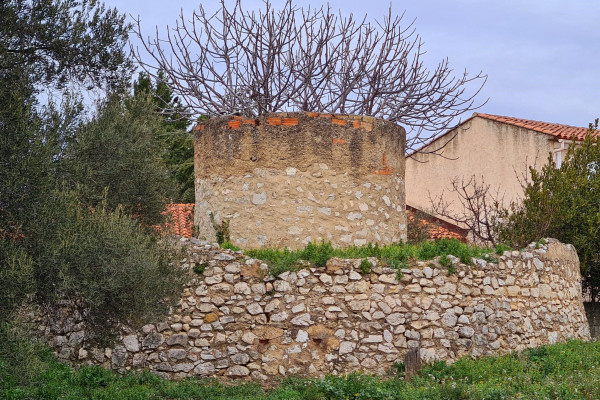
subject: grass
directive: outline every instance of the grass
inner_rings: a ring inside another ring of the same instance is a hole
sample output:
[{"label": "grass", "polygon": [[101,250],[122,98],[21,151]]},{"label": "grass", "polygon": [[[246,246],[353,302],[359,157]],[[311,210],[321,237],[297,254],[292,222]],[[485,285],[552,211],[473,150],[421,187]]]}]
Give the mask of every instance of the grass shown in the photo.
[{"label": "grass", "polygon": [[[294,271],[306,265],[301,262],[307,262],[316,267],[323,267],[331,257],[336,257],[347,259],[364,259],[368,257],[373,257],[377,258],[390,267],[399,269],[408,267],[409,262],[417,260],[430,260],[440,255],[446,259],[449,254],[459,258],[462,263],[470,264],[473,257],[483,258],[490,262],[497,262],[491,254],[498,250],[465,244],[455,239],[442,239],[434,241],[427,241],[416,245],[400,243],[382,246],[369,244],[362,246],[355,246],[339,249],[332,246],[330,242],[314,243],[309,243],[304,249],[292,251],[288,249],[253,249],[244,251],[247,255],[264,261],[269,265],[271,274],[276,276],[286,271]],[[447,266],[451,265],[448,260]]]},{"label": "grass", "polygon": [[[232,399],[279,400],[304,399],[308,400],[329,399],[393,399],[404,400],[451,399],[493,400],[510,399],[538,400],[547,399],[600,399],[600,341],[588,342],[572,341],[567,343],[541,347],[510,355],[477,359],[463,358],[451,365],[440,361],[426,366],[410,383],[393,374],[383,378],[355,372],[345,376],[328,376],[322,379],[289,378],[281,381],[272,389],[264,389],[255,383],[225,386],[214,380],[189,379],[177,382],[164,380],[146,372],[120,375],[97,366],[83,367],[76,370],[55,361],[48,362],[45,368],[26,384],[17,384],[0,360],[0,398],[9,399],[108,399],[112,400],[173,399]],[[393,371],[402,371],[397,367]]]}]

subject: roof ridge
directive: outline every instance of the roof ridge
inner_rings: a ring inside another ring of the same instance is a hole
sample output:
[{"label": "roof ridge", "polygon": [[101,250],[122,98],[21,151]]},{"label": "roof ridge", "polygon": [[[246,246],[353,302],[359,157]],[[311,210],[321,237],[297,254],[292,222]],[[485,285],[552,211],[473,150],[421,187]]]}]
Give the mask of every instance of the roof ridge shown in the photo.
[{"label": "roof ridge", "polygon": [[[571,125],[549,122],[526,119],[515,117],[504,116],[482,113],[476,113],[473,115],[490,120],[505,123],[515,126],[551,135],[560,139],[566,139],[570,140],[574,138],[575,140],[580,141],[584,139],[590,127],[576,127]],[[600,135],[600,130],[595,130],[594,136]]]},{"label": "roof ridge", "polygon": [[493,114],[483,113],[475,113],[477,117],[478,116],[486,118],[487,117],[503,118],[517,120],[547,124],[554,125],[564,126],[565,127],[579,129],[588,129],[590,128],[584,127],[579,127],[567,124],[559,123],[544,121],[529,119],[517,117],[506,116]]}]

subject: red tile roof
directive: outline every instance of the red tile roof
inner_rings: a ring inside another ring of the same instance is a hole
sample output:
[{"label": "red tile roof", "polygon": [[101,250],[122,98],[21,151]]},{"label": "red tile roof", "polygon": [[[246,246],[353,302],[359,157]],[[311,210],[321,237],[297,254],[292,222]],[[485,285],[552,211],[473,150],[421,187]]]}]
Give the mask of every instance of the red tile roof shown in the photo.
[{"label": "red tile roof", "polygon": [[[574,138],[578,141],[582,141],[588,131],[588,128],[576,127],[561,124],[544,122],[517,118],[479,113],[475,113],[474,116],[478,116],[482,118],[505,123],[524,128],[547,134],[554,136],[558,139],[565,139],[570,140]],[[600,130],[596,130],[594,136],[600,135]]]},{"label": "red tile roof", "polygon": [[185,237],[193,237],[193,213],[194,203],[182,203],[180,204],[168,204],[165,211],[162,213],[167,216],[167,220],[161,230],[167,233]]},{"label": "red tile roof", "polygon": [[422,228],[427,229],[428,239],[439,239],[446,238],[451,239],[455,238],[466,243],[468,231],[416,208],[409,205],[406,205],[407,216],[409,221],[413,222],[417,214],[424,216],[417,221],[418,225]]}]

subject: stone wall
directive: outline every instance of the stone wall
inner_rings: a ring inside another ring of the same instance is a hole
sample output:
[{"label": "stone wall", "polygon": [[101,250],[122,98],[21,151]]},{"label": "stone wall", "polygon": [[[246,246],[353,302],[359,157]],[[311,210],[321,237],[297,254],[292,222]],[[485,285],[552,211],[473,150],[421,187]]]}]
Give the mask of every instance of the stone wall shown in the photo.
[{"label": "stone wall", "polygon": [[404,194],[405,130],[393,123],[369,117],[308,113],[266,114],[258,119],[232,118],[212,118],[195,127],[195,183],[196,193],[195,224],[200,238],[215,241],[215,226],[228,220],[232,243],[243,248],[270,247],[300,248],[311,241],[330,241],[337,246],[362,245],[368,242],[386,244],[406,239],[405,198]]},{"label": "stone wall", "polygon": [[584,302],[585,309],[587,318],[589,323],[591,337],[595,339],[600,338],[600,303],[594,302]]},{"label": "stone wall", "polygon": [[394,362],[401,361],[409,348],[419,347],[422,359],[427,362],[439,359],[452,360],[462,356],[494,355],[574,338],[589,339],[589,331],[582,301],[578,258],[573,247],[553,240],[538,249],[531,247],[522,252],[505,252],[495,264],[476,258],[474,267],[463,265],[451,256],[456,272],[452,275],[436,261],[421,262],[397,275],[397,271],[380,265],[376,259],[369,259],[373,266],[370,273],[361,275],[360,260],[330,259],[325,268],[311,268],[283,274],[277,278],[266,275],[267,266],[261,262],[195,239],[182,239],[190,250],[185,266],[206,264],[205,272],[185,288],[180,304],[167,321],[146,325],[137,332],[123,328],[117,345],[111,348],[95,348],[87,343],[83,327],[76,315],[64,310],[62,321],[45,322],[42,316],[38,321],[40,329],[55,348],[59,358],[74,364],[98,364],[118,370],[146,368],[164,377],[179,378],[193,375],[266,381],[290,375],[320,376],[360,370],[381,374],[387,373]]}]

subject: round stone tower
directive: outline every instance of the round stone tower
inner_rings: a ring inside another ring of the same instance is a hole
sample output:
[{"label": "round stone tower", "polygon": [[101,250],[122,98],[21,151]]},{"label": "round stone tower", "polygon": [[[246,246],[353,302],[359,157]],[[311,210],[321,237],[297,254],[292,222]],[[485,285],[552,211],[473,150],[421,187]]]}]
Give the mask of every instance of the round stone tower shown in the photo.
[{"label": "round stone tower", "polygon": [[373,243],[386,244],[406,239],[406,222],[404,180],[405,164],[405,130],[394,123],[370,117],[310,113],[270,113],[259,118],[225,117],[210,118],[194,128],[195,174],[196,202],[194,220],[198,237],[214,241],[218,231],[228,230],[232,243],[242,248],[275,247],[301,248],[310,241],[330,241],[336,247]]}]

